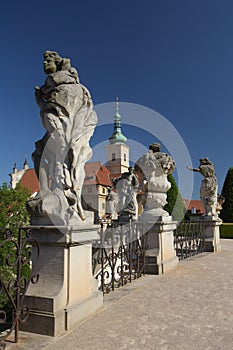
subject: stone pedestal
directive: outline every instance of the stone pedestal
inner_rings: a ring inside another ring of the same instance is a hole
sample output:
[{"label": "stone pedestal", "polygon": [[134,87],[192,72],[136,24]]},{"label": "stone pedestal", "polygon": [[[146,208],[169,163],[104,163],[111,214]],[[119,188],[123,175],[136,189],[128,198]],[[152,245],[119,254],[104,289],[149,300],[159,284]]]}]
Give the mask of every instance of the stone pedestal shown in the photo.
[{"label": "stone pedestal", "polygon": [[171,221],[171,216],[163,218],[164,217],[157,218],[156,223],[148,223],[146,224],[150,227],[148,231],[146,255],[146,263],[145,272],[148,274],[160,274],[164,273],[178,265],[178,259],[174,247],[174,231],[178,223]]},{"label": "stone pedestal", "polygon": [[65,227],[57,227],[49,226],[45,227],[31,226],[32,236],[38,240],[40,245],[40,252],[38,260],[36,262],[36,247],[33,248],[33,267],[35,271],[39,273],[39,281],[35,284],[31,284],[27,292],[25,303],[31,310],[29,318],[25,324],[22,324],[21,329],[25,331],[52,336],[56,336],[62,334],[66,331],[72,329],[77,323],[91,315],[100,308],[103,302],[102,292],[98,291],[97,281],[93,278],[92,271],[92,241],[98,238],[97,230],[97,226],[93,225],[87,228],[77,229]]},{"label": "stone pedestal", "polygon": [[210,220],[206,219],[202,221],[204,221],[205,239],[205,248],[204,248],[206,252],[217,252],[221,251],[220,236],[220,232],[219,228],[222,223],[222,222],[220,219],[216,220],[217,219]]}]

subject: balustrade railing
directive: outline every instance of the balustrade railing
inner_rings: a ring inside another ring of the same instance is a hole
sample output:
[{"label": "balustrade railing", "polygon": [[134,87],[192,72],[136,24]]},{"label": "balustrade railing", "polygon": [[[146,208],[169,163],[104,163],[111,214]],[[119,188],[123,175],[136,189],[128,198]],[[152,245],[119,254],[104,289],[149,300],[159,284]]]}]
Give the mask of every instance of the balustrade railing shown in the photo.
[{"label": "balustrade railing", "polygon": [[35,255],[39,256],[39,245],[37,241],[31,237],[29,229],[24,228],[20,228],[16,230],[7,229],[0,231],[0,350],[5,349],[6,345],[6,341],[9,336],[14,333],[14,341],[18,343],[19,325],[21,323],[26,322],[29,315],[29,308],[24,303],[25,295],[30,282],[35,283],[37,282],[39,277],[32,268],[32,244],[35,250]]},{"label": "balustrade railing", "polygon": [[122,286],[131,281],[140,277],[145,274],[146,239],[148,235],[141,233],[143,232],[142,223],[132,221],[126,224],[111,224],[106,227],[102,222],[100,232],[100,238],[95,247],[95,253],[93,256],[93,273],[99,282],[99,287],[104,293],[108,293],[118,287]]},{"label": "balustrade railing", "polygon": [[181,222],[178,226],[174,233],[174,245],[176,252],[177,257],[178,255],[179,261],[190,257],[204,252],[205,248],[205,236],[204,221],[198,221],[196,222]]}]

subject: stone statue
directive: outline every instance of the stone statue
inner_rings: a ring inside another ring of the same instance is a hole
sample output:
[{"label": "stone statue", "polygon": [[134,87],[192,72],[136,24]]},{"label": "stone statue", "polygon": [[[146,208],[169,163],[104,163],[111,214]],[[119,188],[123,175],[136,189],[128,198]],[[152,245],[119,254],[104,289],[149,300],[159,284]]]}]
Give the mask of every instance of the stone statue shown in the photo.
[{"label": "stone statue", "polygon": [[188,167],[187,168],[195,172],[199,172],[204,178],[201,185],[200,192],[200,196],[205,212],[205,216],[217,218],[218,216],[217,211],[216,213],[217,203],[217,199],[218,201],[217,194],[218,189],[216,173],[215,172],[213,163],[207,158],[200,158],[200,164],[198,168],[194,168]]},{"label": "stone statue", "polygon": [[36,142],[36,148],[32,156],[36,173],[40,182],[40,197],[28,203],[28,207],[32,214],[36,212],[42,214],[48,215],[50,219],[57,219],[61,225],[74,224],[85,220],[85,216],[81,204],[81,192],[85,175],[84,168],[85,162],[91,158],[92,151],[89,145],[90,138],[93,134],[97,121],[97,116],[93,108],[93,103],[89,91],[79,81],[77,70],[71,66],[69,59],[60,57],[58,53],[47,50],[44,54],[44,72],[48,75],[42,87],[35,87],[35,97],[40,110],[41,120],[46,132],[42,139]]},{"label": "stone statue", "polygon": [[175,167],[175,163],[172,157],[166,153],[161,152],[161,148],[160,144],[156,143],[152,143],[149,147],[149,151],[144,155],[137,160],[136,165],[136,169],[142,173],[143,189],[145,199],[144,200],[145,206],[144,211],[140,218],[142,220],[150,220],[154,221],[154,219],[163,216],[170,216],[163,208],[167,202],[166,200],[167,196],[167,191],[170,189],[171,185],[167,178],[168,174],[170,174],[174,171]]},{"label": "stone statue", "polygon": [[119,198],[116,192],[109,188],[108,191],[108,195],[106,201],[107,199],[108,207],[108,212],[110,212],[110,217],[112,220],[116,220],[118,219],[119,203]]},{"label": "stone statue", "polygon": [[120,177],[113,179],[113,183],[116,188],[119,199],[120,212],[120,216],[133,217],[133,219],[137,219],[137,202],[136,198],[137,190],[139,183],[137,177],[134,173],[134,169],[133,167],[129,167],[127,172],[123,173]]}]

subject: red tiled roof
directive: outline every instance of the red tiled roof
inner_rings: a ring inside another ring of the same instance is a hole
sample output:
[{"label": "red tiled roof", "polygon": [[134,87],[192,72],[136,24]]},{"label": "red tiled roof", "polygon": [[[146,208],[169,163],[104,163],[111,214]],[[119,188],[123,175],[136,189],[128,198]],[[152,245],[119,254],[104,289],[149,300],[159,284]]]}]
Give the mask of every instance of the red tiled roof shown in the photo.
[{"label": "red tiled roof", "polygon": [[100,185],[111,186],[111,182],[110,177],[111,173],[110,172],[101,162],[97,161],[98,162],[90,162],[86,163],[84,168],[85,170],[86,175],[84,181],[84,185],[94,185],[98,184]]},{"label": "red tiled roof", "polygon": [[185,206],[186,210],[190,210],[191,212],[192,208],[196,208],[196,211],[199,211],[200,214],[204,214],[204,212],[205,212],[203,207],[202,204],[201,200],[189,200],[185,199],[184,202],[185,200]]},{"label": "red tiled roof", "polygon": [[20,184],[24,187],[28,188],[30,190],[31,194],[36,193],[34,192],[39,192],[40,186],[39,187],[39,182],[38,180],[34,169],[27,169],[21,179]]}]

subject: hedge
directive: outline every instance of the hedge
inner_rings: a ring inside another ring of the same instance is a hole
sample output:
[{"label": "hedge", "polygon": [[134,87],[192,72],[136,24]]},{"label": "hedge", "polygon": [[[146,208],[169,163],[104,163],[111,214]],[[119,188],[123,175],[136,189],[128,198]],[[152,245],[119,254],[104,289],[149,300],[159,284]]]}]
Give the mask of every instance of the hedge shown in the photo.
[{"label": "hedge", "polygon": [[233,240],[233,223],[223,223],[220,227],[220,238],[232,238]]}]

